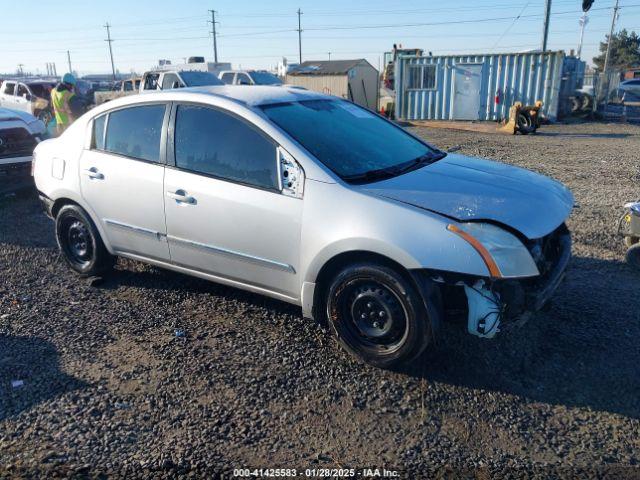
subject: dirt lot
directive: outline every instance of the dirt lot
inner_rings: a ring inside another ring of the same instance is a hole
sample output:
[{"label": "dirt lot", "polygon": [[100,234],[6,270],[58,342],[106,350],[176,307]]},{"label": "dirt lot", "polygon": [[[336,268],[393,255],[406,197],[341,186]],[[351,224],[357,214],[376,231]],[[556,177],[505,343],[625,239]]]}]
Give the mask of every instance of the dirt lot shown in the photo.
[{"label": "dirt lot", "polygon": [[[173,477],[183,474],[232,477],[234,467],[291,468],[347,467],[399,469],[402,478],[423,478],[440,474],[477,471],[475,476],[640,478],[640,273],[621,263],[623,248],[613,229],[623,203],[640,197],[640,128],[616,125],[545,126],[539,135],[510,137],[445,130],[415,130],[443,149],[459,143],[463,153],[488,157],[552,175],[572,188],[579,205],[569,224],[575,238],[574,255],[569,271],[550,308],[521,328],[507,331],[491,342],[468,336],[461,325],[447,324],[438,348],[401,372],[384,371],[359,364],[341,351],[323,326],[303,319],[298,309],[279,302],[129,261],[120,261],[116,272],[97,286],[75,276],[62,263],[55,248],[52,223],[41,214],[33,194],[3,199],[0,204],[0,477],[41,473],[84,476]],[[24,380],[24,386],[13,388],[12,380]],[[176,329],[184,329],[185,337],[175,336]]]}]

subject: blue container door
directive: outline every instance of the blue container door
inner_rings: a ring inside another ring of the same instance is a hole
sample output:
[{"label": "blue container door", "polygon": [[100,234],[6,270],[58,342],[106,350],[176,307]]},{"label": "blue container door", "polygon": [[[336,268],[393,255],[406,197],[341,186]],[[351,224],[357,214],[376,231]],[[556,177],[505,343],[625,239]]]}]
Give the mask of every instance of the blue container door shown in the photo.
[{"label": "blue container door", "polygon": [[453,118],[455,120],[479,120],[480,116],[482,76],[483,72],[483,64],[459,64],[454,67],[455,68]]}]

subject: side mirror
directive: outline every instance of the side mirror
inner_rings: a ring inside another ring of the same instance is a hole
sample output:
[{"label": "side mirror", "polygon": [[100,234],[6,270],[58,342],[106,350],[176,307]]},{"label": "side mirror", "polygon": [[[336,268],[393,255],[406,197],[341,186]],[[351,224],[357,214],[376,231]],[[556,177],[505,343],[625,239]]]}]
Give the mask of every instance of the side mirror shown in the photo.
[{"label": "side mirror", "polygon": [[281,147],[278,147],[279,169],[279,175],[280,179],[279,183],[282,194],[288,196],[296,198],[303,198],[305,177],[304,170],[292,156]]}]

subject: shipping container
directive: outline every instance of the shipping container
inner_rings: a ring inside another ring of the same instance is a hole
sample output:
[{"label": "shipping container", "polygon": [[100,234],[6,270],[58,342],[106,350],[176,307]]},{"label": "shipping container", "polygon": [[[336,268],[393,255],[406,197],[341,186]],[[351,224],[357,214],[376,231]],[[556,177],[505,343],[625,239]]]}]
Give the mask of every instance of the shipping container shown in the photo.
[{"label": "shipping container", "polygon": [[563,51],[543,52],[433,56],[401,56],[395,66],[396,95],[395,118],[406,120],[474,120],[499,121],[508,118],[510,107],[517,101],[531,106],[540,99],[543,103],[542,113],[552,121],[566,114],[566,105],[570,103],[568,97],[581,87],[585,63],[574,57],[567,57]]}]

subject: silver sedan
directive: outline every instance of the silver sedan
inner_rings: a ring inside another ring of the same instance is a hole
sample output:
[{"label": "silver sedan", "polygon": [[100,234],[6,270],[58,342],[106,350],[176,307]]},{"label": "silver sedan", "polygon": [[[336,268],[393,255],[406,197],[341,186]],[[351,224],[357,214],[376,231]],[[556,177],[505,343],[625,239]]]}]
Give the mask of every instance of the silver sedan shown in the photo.
[{"label": "silver sedan", "polygon": [[559,284],[570,257],[570,236],[564,222],[573,208],[573,195],[560,183],[527,170],[441,151],[378,115],[345,100],[298,89],[263,87],[214,86],[131,96],[95,108],[76,121],[61,137],[40,143],[35,152],[34,177],[46,212],[54,219],[58,244],[71,268],[83,275],[103,274],[121,256],[277,298],[301,306],[304,315],[328,322],[344,348],[367,362],[384,367],[414,359],[433,341],[448,306],[466,308],[469,334],[492,338],[504,322],[541,308]]}]

